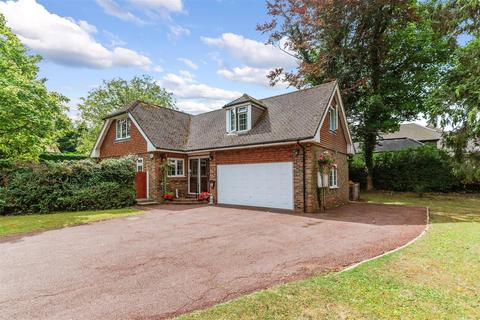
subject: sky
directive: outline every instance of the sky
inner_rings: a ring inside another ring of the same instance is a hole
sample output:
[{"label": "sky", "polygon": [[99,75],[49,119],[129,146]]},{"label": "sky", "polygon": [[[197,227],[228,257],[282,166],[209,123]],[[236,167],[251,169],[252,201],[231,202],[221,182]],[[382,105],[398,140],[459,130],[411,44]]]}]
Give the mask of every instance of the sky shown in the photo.
[{"label": "sky", "polygon": [[69,115],[72,119],[78,119],[77,103],[104,80],[118,77],[129,79],[136,75],[147,74],[156,79],[161,86],[172,92],[180,110],[195,114],[216,109],[245,93],[257,98],[262,98],[291,91],[284,83],[270,88],[266,74],[275,67],[294,68],[296,64],[295,59],[278,48],[264,44],[268,37],[256,31],[256,24],[269,21],[264,0],[41,0],[28,0],[10,1],[0,0],[0,11],[6,18],[7,24],[32,54],[39,54],[44,58],[40,64],[40,76],[48,80],[46,84],[49,90],[60,92],[71,100]]}]

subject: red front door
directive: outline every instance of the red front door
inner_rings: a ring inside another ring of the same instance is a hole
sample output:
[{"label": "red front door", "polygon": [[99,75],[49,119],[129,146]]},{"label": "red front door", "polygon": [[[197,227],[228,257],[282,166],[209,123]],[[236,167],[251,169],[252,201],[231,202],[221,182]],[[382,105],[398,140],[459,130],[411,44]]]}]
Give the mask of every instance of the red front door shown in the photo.
[{"label": "red front door", "polygon": [[143,199],[147,197],[146,186],[146,172],[141,171],[137,171],[135,177],[136,198],[137,199]]}]

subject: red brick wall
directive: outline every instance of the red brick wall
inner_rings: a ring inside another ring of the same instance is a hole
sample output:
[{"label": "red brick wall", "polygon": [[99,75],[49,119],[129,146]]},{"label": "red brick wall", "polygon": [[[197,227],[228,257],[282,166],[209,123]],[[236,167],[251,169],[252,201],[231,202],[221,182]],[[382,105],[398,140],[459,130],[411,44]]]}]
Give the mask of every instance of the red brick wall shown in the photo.
[{"label": "red brick wall", "polygon": [[184,177],[168,177],[167,180],[168,180],[167,189],[172,192],[175,192],[175,189],[178,189],[179,195],[181,197],[186,197],[188,194],[188,159],[187,155],[183,154],[175,153],[162,153],[161,157],[165,159],[165,158],[169,158],[184,159]]},{"label": "red brick wall", "polygon": [[[320,131],[320,145],[326,148],[343,153],[347,153],[347,141],[348,141],[346,129],[346,124],[344,123],[343,116],[341,113],[341,110],[339,110],[338,115],[338,127],[336,132],[329,131],[329,118],[328,113],[325,119]],[[337,106],[336,99],[332,100],[332,106]]]},{"label": "red brick wall", "polygon": [[254,163],[279,162],[293,161],[293,155],[292,151],[294,145],[285,145],[287,146],[265,147],[253,148],[232,150],[224,151],[216,151],[216,164],[231,164]]},{"label": "red brick wall", "polygon": [[117,121],[113,120],[108,129],[106,135],[100,148],[100,158],[116,157],[125,156],[131,154],[141,154],[147,152],[147,142],[143,137],[140,132],[136,127],[133,122],[131,123],[130,138],[128,139],[116,141],[116,122]]}]

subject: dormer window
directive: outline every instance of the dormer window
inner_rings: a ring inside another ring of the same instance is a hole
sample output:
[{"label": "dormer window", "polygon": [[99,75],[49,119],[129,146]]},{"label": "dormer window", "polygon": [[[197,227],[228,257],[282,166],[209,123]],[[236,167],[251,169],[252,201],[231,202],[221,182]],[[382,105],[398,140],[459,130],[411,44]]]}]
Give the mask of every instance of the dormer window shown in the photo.
[{"label": "dormer window", "polygon": [[131,124],[130,119],[126,118],[122,119],[117,119],[116,122],[116,140],[122,140],[130,138],[130,132]]},{"label": "dormer window", "polygon": [[249,107],[247,106],[239,106],[241,107],[237,107],[229,109],[228,108],[229,116],[229,132],[238,132],[247,131],[249,126],[249,122],[248,118],[249,114]]}]

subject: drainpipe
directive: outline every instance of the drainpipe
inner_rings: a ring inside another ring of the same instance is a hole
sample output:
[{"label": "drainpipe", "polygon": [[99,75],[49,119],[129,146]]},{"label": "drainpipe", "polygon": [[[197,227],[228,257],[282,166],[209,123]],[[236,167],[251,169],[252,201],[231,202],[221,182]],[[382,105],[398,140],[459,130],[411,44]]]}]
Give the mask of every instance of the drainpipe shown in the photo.
[{"label": "drainpipe", "polygon": [[305,152],[305,148],[301,143],[300,145],[300,141],[297,141],[297,145],[301,147],[302,151],[302,158],[303,156],[302,167],[303,168],[302,172],[303,178],[302,176],[303,200],[303,211],[305,214],[306,210],[306,185],[305,180],[306,176],[305,169],[305,158],[306,160]]}]

